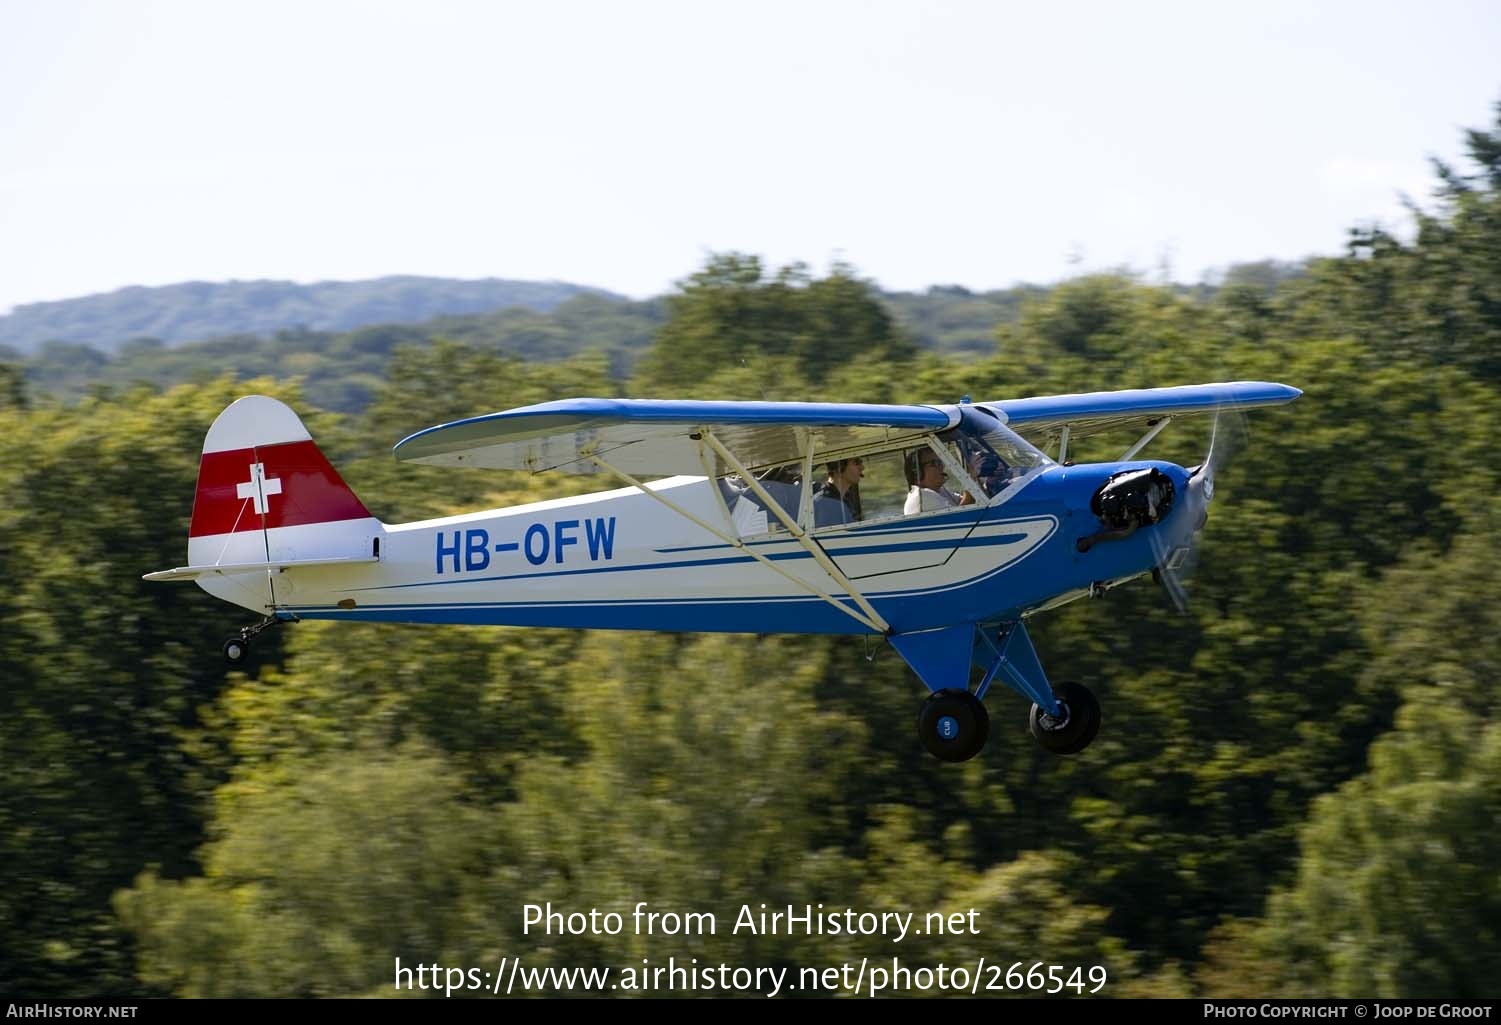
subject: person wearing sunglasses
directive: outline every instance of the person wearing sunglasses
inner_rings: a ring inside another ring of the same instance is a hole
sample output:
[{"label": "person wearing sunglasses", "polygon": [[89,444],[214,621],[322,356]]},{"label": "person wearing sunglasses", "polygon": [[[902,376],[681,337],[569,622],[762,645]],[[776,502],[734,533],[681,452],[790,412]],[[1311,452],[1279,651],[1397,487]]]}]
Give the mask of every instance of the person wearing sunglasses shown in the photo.
[{"label": "person wearing sunglasses", "polygon": [[908,452],[904,460],[905,475],[909,486],[909,492],[904,505],[904,514],[909,515],[964,505],[973,504],[974,498],[969,494],[957,495],[944,486],[948,476],[940,459],[932,449],[924,447]]}]

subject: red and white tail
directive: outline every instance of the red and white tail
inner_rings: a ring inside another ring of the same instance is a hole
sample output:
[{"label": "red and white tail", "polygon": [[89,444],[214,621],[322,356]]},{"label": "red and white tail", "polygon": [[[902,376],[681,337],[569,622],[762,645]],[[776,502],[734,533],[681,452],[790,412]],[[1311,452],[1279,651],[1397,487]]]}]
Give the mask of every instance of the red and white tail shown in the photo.
[{"label": "red and white tail", "polygon": [[205,438],[189,533],[188,566],[148,575],[147,579],[195,579],[210,593],[249,608],[268,610],[287,602],[296,583],[282,572],[300,566],[377,560],[383,528],[324,456],[296,414],[282,402],[265,396],[248,396],[235,401],[216,418]]},{"label": "red and white tail", "polygon": [[[235,401],[217,417],[205,438],[190,529],[191,540],[369,518],[370,513],[321,452],[296,414],[282,402],[265,396],[248,396]],[[274,557],[263,550],[262,558]]]}]

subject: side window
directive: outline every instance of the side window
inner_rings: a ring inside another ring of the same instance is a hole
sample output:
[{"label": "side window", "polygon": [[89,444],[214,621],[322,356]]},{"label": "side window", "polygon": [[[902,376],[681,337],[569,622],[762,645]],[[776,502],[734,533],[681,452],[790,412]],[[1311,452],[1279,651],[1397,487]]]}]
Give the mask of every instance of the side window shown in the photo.
[{"label": "side window", "polygon": [[892,519],[903,515],[903,507],[908,490],[903,467],[904,451],[896,450],[866,455],[865,460],[865,473],[860,485],[865,521]]}]

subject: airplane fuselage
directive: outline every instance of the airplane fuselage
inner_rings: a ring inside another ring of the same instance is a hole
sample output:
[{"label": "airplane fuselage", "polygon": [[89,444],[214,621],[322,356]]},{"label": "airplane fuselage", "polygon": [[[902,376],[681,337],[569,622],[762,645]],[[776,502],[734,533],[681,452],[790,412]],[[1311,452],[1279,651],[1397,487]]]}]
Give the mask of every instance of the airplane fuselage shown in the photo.
[{"label": "airplane fuselage", "polygon": [[[378,560],[355,565],[295,566],[260,579],[204,577],[199,584],[221,598],[283,618],[725,632],[869,633],[873,630],[842,610],[855,608],[846,591],[788,531],[737,539],[716,480],[676,476],[647,485],[654,495],[632,488],[398,525],[371,519],[309,526],[326,549],[329,532],[348,531],[348,548],[378,555]],[[1137,460],[1130,463],[1048,466],[998,505],[973,505],[818,530],[811,537],[898,634],[966,622],[1004,621],[1085,593],[1093,584],[1118,582],[1151,570],[1166,547],[1186,540],[1203,513],[1183,501],[1159,524],[1079,552],[1076,542],[1101,527],[1089,500],[1110,475],[1128,467],[1157,467],[1185,494],[1188,472],[1174,464]]]}]

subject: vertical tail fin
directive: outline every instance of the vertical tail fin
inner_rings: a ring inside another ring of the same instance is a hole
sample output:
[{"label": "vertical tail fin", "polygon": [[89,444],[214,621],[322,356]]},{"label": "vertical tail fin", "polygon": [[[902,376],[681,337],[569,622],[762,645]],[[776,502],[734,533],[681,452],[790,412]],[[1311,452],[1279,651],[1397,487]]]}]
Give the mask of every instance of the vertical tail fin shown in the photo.
[{"label": "vertical tail fin", "polygon": [[[320,451],[297,415],[280,400],[258,395],[241,398],[226,408],[213,423],[205,437],[189,533],[188,558],[190,567],[345,559],[379,554],[376,544],[384,529]],[[268,573],[197,577],[199,584],[219,597],[256,610],[269,610],[286,601],[293,584]]]},{"label": "vertical tail fin", "polygon": [[205,438],[189,536],[195,538],[369,518],[369,511],[323,455],[296,414],[282,402],[265,396],[249,396],[235,401],[217,417]]}]

